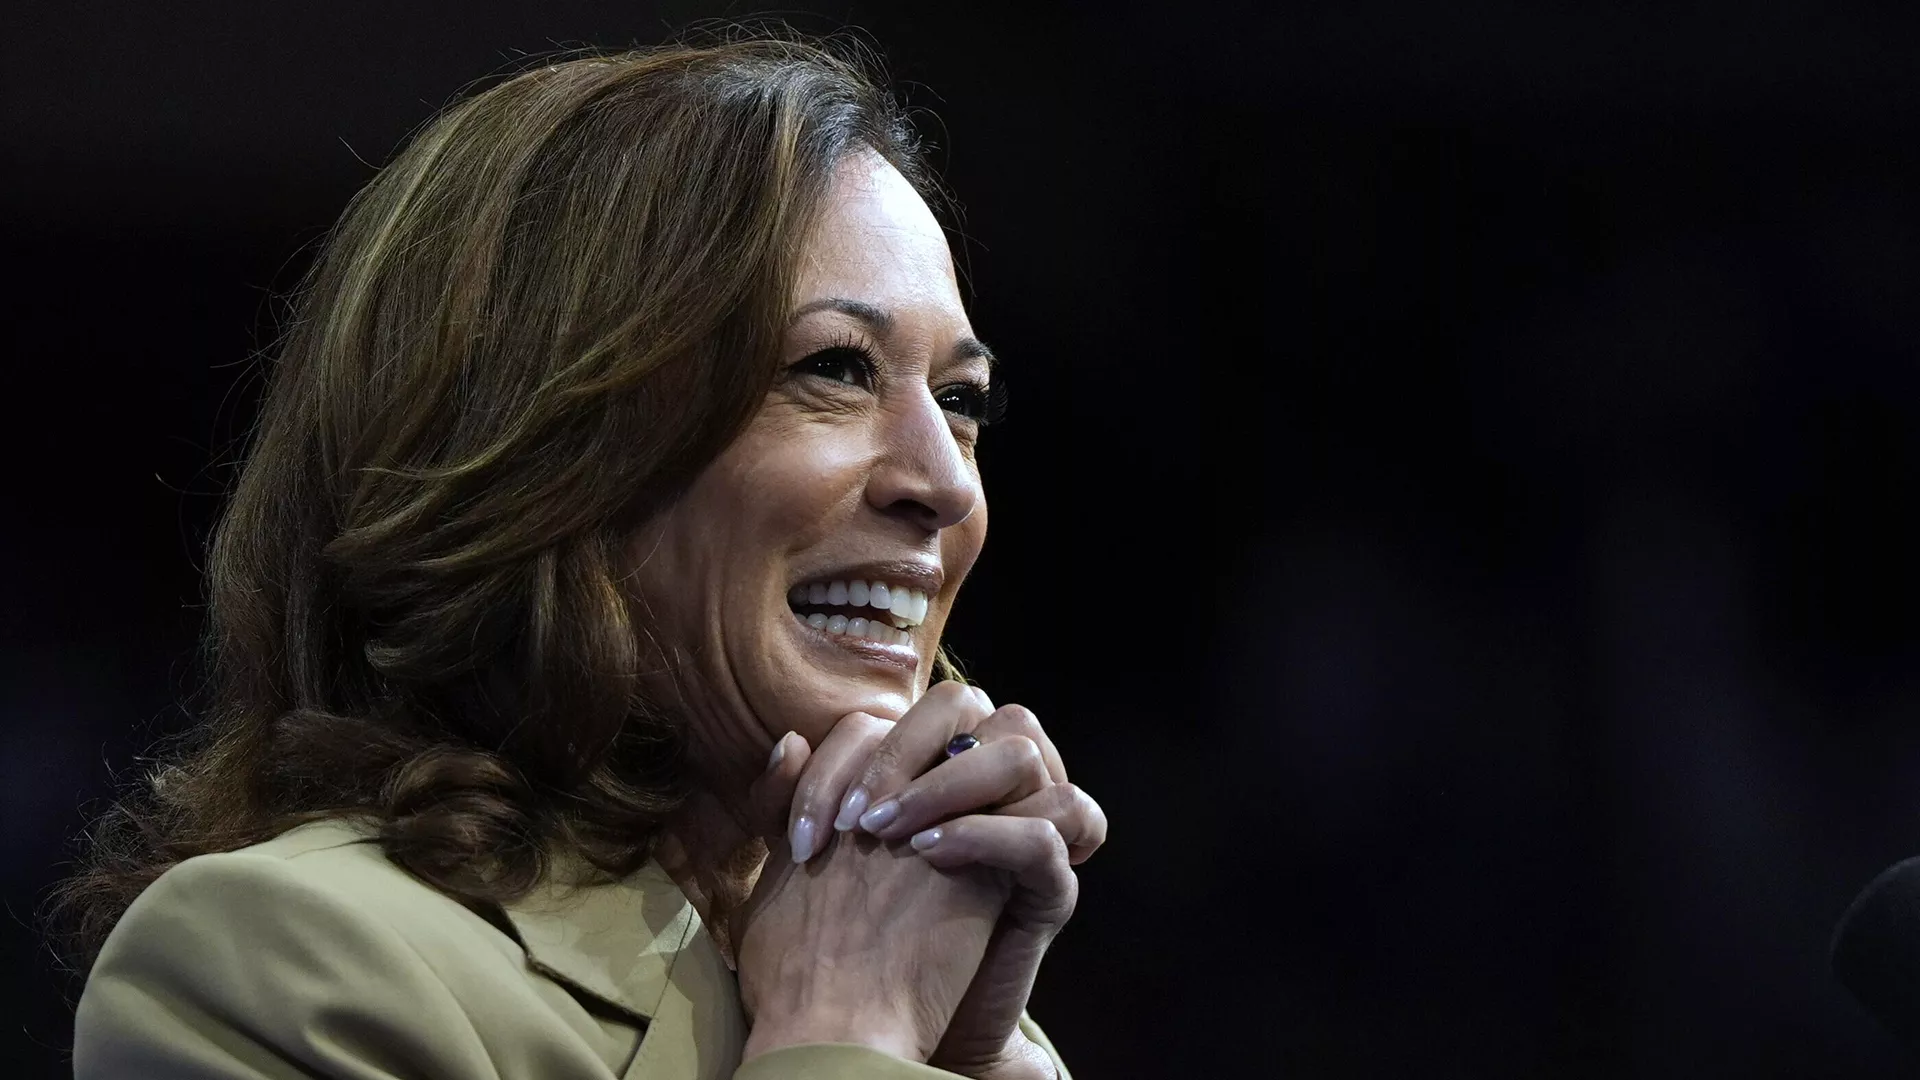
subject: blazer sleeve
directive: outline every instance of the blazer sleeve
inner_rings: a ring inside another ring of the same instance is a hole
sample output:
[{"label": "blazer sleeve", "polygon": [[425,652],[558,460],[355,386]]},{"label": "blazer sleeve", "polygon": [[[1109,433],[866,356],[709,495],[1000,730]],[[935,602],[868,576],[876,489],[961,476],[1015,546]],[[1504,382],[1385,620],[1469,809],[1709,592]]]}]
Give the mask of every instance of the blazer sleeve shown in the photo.
[{"label": "blazer sleeve", "polygon": [[1042,1029],[1027,1015],[1023,1012],[1019,1022],[1020,1029],[1027,1037],[1045,1052],[1058,1075],[1058,1080],[1072,1080],[1071,1074],[1058,1052]]},{"label": "blazer sleeve", "polygon": [[[895,1058],[868,1047],[842,1044],[808,1044],[779,1049],[755,1058],[742,1066],[734,1075],[734,1080],[834,1080],[857,1077],[867,1080],[950,1080],[957,1075],[928,1065]],[[1020,1030],[1046,1053],[1061,1080],[1072,1080],[1071,1075],[1047,1036],[1024,1012],[1019,1021]]]},{"label": "blazer sleeve", "polygon": [[311,1080],[316,1076],[339,1080],[495,1080],[499,1076],[479,1033],[448,987],[399,933],[379,918],[300,878],[279,858],[237,852],[190,859],[164,874],[129,907],[92,969],[76,1013],[74,1056],[75,1080]]}]

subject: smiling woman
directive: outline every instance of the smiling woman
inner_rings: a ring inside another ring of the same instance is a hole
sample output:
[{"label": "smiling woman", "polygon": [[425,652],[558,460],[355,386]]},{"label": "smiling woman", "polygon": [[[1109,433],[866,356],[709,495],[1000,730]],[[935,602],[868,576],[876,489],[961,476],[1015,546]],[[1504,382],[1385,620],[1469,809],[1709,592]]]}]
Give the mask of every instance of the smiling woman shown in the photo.
[{"label": "smiling woman", "polygon": [[[781,369],[761,409],[673,508],[635,536],[640,596],[676,596],[690,587],[715,600],[710,610],[663,604],[665,611],[700,617],[700,625],[675,629],[673,640],[699,643],[686,659],[709,674],[709,692],[729,672],[740,696],[701,694],[725,716],[756,717],[759,745],[789,728],[816,742],[827,734],[821,722],[857,711],[897,720],[925,682],[922,665],[985,538],[988,514],[973,451],[986,419],[992,356],[973,336],[955,283],[944,233],[917,191],[898,169],[874,151],[861,150],[836,167],[820,221],[803,253],[795,288],[799,303],[785,335]],[[717,714],[695,728],[709,731],[727,722]]]},{"label": "smiling woman", "polygon": [[240,479],[209,553],[211,701],[198,728],[94,829],[86,864],[59,896],[87,982],[75,1022],[77,1076],[311,1077],[1065,1076],[1065,1069],[1023,1010],[1039,963],[1078,895],[1073,866],[1100,846],[1107,826],[1032,713],[961,684],[940,652],[941,630],[986,537],[986,504],[974,450],[992,416],[994,359],[970,328],[919,151],[899,109],[853,61],[805,42],[758,40],[574,59],[523,73],[453,107],[424,129],[350,204],[302,291]]}]

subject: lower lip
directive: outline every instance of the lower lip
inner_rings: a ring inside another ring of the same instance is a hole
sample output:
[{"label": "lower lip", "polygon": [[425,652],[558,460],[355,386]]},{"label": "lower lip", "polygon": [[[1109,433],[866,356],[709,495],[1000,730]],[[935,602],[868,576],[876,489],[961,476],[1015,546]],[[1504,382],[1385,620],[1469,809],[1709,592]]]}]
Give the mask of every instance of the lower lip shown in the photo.
[{"label": "lower lip", "polygon": [[920,658],[917,648],[912,642],[903,645],[885,644],[865,638],[842,633],[837,634],[812,626],[795,613],[792,620],[801,632],[820,644],[837,648],[862,659],[891,667],[917,670]]}]

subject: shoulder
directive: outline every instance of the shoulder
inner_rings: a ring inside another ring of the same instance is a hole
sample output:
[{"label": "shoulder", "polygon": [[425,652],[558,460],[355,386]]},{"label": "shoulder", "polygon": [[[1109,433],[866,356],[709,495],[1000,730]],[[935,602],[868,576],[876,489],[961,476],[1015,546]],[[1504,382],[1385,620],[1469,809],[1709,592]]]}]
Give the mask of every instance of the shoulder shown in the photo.
[{"label": "shoulder", "polygon": [[[368,831],[343,820],[304,825],[263,843],[233,851],[190,858],[167,871],[135,901],[108,940],[102,959],[158,931],[208,936],[217,925],[219,938],[303,953],[318,945],[336,951],[344,939],[382,948],[376,957],[386,966],[414,960],[433,968],[463,960],[477,946],[510,963],[518,957],[515,943],[462,904],[432,888],[388,860]],[[258,953],[232,959],[257,963]]]},{"label": "shoulder", "polygon": [[387,858],[370,830],[347,821],[329,820],[301,826],[271,840],[231,852],[204,856],[181,863],[156,882],[156,890],[173,879],[172,888],[155,894],[155,901],[231,904],[233,892],[269,892],[334,910],[338,915],[377,924],[419,949],[428,951],[448,937],[455,940],[462,951],[472,947],[476,939],[494,944],[492,951],[510,960],[520,955],[511,940],[480,915],[417,878]]},{"label": "shoulder", "polygon": [[523,962],[515,943],[478,916],[397,868],[354,826],[332,822],[308,825],[253,847],[186,860],[163,874],[129,908],[106,942],[86,984],[75,1020],[75,1076],[127,1075],[233,1077],[331,1075],[488,1075],[490,1013],[512,1014],[533,1002],[496,1000],[526,986],[516,974]]}]

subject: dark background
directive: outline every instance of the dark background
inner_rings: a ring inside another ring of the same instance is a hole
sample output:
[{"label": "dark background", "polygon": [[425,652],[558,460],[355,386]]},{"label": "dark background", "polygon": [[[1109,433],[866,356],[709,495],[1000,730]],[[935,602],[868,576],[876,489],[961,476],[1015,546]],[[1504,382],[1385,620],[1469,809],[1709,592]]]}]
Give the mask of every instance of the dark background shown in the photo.
[{"label": "dark background", "polygon": [[[1827,974],[1827,935],[1849,898],[1884,864],[1920,850],[1920,366],[1920,24],[1805,4],[1346,3],[1334,5],[1103,5],[1085,10],[908,4],[823,6],[801,26],[862,25],[886,51],[963,201],[975,325],[1010,360],[1013,412],[984,448],[995,534],[952,633],[984,686],[1037,709],[1114,822],[1033,1007],[1081,1076],[1882,1076],[1911,1067]],[[71,1028],[64,988],[29,925],[83,817],[152,734],[179,727],[198,617],[197,555],[258,387],[253,356],[312,242],[404,135],[466,83],[556,45],[654,43],[695,19],[754,9],[681,3],[157,4],[86,0],[12,11],[0,43],[0,257],[7,263],[0,682],[4,1076],[58,1075]]]}]

